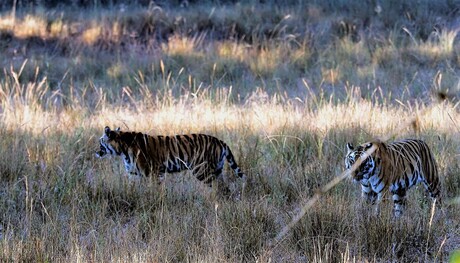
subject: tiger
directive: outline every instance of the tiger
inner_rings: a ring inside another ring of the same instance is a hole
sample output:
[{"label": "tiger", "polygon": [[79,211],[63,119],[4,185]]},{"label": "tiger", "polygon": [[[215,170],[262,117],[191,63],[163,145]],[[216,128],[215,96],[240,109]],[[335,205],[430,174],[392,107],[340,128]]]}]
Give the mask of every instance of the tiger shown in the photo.
[{"label": "tiger", "polygon": [[199,180],[210,186],[217,180],[217,186],[224,196],[229,196],[230,192],[223,174],[223,170],[225,158],[238,177],[246,181],[246,176],[238,165],[229,147],[226,143],[219,139],[210,135],[202,134],[190,134],[167,136],[152,136],[144,133],[132,131],[121,131],[120,128],[113,130],[106,126],[102,135],[99,140],[99,149],[96,153],[96,157],[100,158],[104,158],[108,156],[119,156],[122,158],[126,172],[130,175],[145,177],[154,176],[160,185],[165,177],[166,173],[176,173],[185,170],[192,170],[193,175]]},{"label": "tiger", "polygon": [[[394,204],[393,210],[395,217],[402,216],[405,205],[405,199],[407,190],[418,183],[422,182],[432,199],[440,205],[440,183],[436,161],[429,147],[424,141],[416,139],[404,139],[399,141],[388,143],[383,142],[379,140],[368,142],[354,148],[351,143],[346,143],[347,153],[345,159],[345,167],[351,174],[352,179],[360,183],[363,197],[371,204],[377,204],[376,210],[378,214],[378,206],[387,190],[391,193]],[[351,167],[360,157],[365,158],[358,168],[351,172]],[[365,152],[374,146],[376,150],[366,158]]]}]

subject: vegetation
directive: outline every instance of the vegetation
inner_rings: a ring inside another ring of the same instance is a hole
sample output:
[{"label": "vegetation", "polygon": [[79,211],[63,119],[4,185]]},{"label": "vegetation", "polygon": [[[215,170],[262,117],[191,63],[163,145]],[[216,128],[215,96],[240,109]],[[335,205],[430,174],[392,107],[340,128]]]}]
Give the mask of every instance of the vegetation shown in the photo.
[{"label": "vegetation", "polygon": [[[180,262],[187,261],[226,262],[255,261],[264,262],[447,261],[452,252],[460,247],[460,213],[458,198],[460,194],[460,120],[458,96],[460,91],[458,25],[459,2],[450,0],[438,1],[273,1],[142,1],[129,4],[122,1],[19,1],[0,5],[0,166],[0,261],[83,261]],[[210,133],[228,142],[249,179],[241,200],[224,200],[187,172],[168,176],[164,185],[158,186],[149,178],[128,179],[119,161],[94,159],[99,137],[106,125],[155,134]],[[385,203],[378,218],[361,200],[359,186],[347,179],[323,195],[281,241],[272,242],[319,188],[342,173],[346,142],[359,143],[389,134],[392,140],[409,137],[422,138],[430,145],[438,163],[442,182],[443,208],[433,210],[422,186],[409,191],[407,210],[400,220],[393,218],[391,200]]]}]

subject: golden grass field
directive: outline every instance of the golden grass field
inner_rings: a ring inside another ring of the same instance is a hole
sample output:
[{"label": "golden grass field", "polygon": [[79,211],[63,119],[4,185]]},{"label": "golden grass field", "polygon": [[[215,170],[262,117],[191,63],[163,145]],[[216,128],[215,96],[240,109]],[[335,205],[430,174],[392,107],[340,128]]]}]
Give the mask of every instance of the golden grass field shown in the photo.
[{"label": "golden grass field", "polygon": [[[231,1],[191,1],[187,6],[180,1],[128,4],[118,1],[108,5],[100,1],[83,4],[53,6],[54,1],[30,2],[18,0],[16,8],[7,4],[0,6],[0,205],[0,261],[13,262],[335,262],[446,262],[460,246],[460,153],[459,70],[458,11],[452,1],[420,1],[416,4],[343,1],[278,1],[238,3]],[[120,160],[94,158],[105,126],[161,135],[192,133],[207,133],[225,140],[249,179],[241,200],[223,199],[212,189],[196,180],[190,173],[168,174],[164,184],[159,186],[150,178],[129,179]],[[360,186],[349,179],[341,181],[309,207],[303,217],[278,240],[277,235],[291,222],[318,190],[343,172],[346,142],[361,143],[374,138],[420,138],[426,141],[434,153],[441,176],[443,207],[433,207],[422,186],[409,190],[405,214],[400,218],[393,218],[391,200],[385,200],[379,217],[361,200]]]}]

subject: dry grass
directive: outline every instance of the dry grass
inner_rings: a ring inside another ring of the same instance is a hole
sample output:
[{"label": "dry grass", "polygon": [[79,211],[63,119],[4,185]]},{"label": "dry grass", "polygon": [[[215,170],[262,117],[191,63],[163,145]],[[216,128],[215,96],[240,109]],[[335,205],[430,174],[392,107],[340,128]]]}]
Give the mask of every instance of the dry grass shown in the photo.
[{"label": "dry grass", "polygon": [[[382,15],[359,27],[360,40],[334,32],[334,24],[350,18],[365,21],[367,16],[375,17],[373,4],[350,4],[347,12],[338,2],[324,1],[324,6],[285,1],[283,5],[235,4],[222,5],[192,4],[187,9],[167,6],[143,8],[135,6],[85,10],[19,10],[13,20],[9,12],[0,14],[0,145],[0,261],[46,261],[218,262],[320,262],[445,261],[460,244],[458,197],[460,193],[460,116],[458,106],[458,51],[457,32],[450,14],[441,14],[448,3],[418,1],[434,13],[429,15],[423,8],[407,11],[404,6],[392,18],[393,7],[382,3]],[[219,200],[213,190],[200,183],[188,172],[168,176],[162,189],[148,178],[129,180],[118,162],[96,160],[97,140],[106,125],[155,134],[208,133],[227,141],[248,178],[248,188],[241,201]],[[433,212],[422,187],[410,190],[406,214],[396,221],[391,214],[391,202],[385,202],[379,218],[360,200],[360,188],[350,181],[342,182],[324,194],[286,234],[276,238],[320,188],[342,173],[346,142],[361,142],[395,133],[390,140],[409,137],[422,138],[429,144],[439,165],[445,207]],[[445,23],[428,38],[422,37],[426,25],[435,23],[434,14],[438,14]],[[416,117],[416,122],[406,127],[403,123]]]},{"label": "dry grass", "polygon": [[[23,78],[31,81],[35,76],[35,68],[40,67],[42,75],[46,75],[51,84],[82,88],[91,84],[109,86],[117,93],[120,87],[128,86],[136,90],[137,82],[133,77],[140,72],[146,76],[146,84],[150,87],[162,86],[160,60],[164,62],[164,69],[182,83],[191,78],[191,84],[218,89],[232,86],[236,94],[247,96],[256,87],[261,87],[272,95],[290,85],[289,97],[303,96],[300,78],[308,78],[310,86],[319,87],[326,84],[338,87],[351,83],[358,87],[380,86],[398,98],[405,95],[404,87],[411,86],[410,98],[424,98],[431,88],[428,84],[442,67],[447,87],[455,85],[458,77],[455,68],[459,65],[458,47],[455,43],[458,30],[454,14],[444,12],[455,9],[448,0],[433,2],[427,1],[417,2],[417,8],[411,8],[410,4],[381,5],[381,14],[375,17],[375,8],[372,1],[362,4],[328,1],[315,4],[305,4],[289,1],[282,1],[273,6],[253,3],[221,5],[195,4],[187,8],[178,8],[173,3],[147,7],[121,5],[103,9],[93,9],[82,12],[76,8],[18,10],[14,18],[7,9],[0,16],[0,48],[5,55],[0,63],[4,67],[8,68],[12,65],[18,68],[26,58],[32,59],[24,69]],[[350,20],[357,24],[356,29],[337,32],[336,25],[348,25]],[[353,39],[354,34],[360,36],[358,43]],[[172,90],[175,96],[178,92],[179,87]]]},{"label": "dry grass", "polygon": [[[224,102],[214,104],[191,97],[155,110],[141,108],[133,109],[105,104],[97,111],[67,109],[61,112],[45,111],[17,103],[13,111],[5,110],[2,116],[2,204],[2,248],[4,259],[45,261],[59,258],[77,261],[97,260],[146,261],[246,261],[261,260],[292,261],[415,260],[421,257],[432,259],[444,258],[457,245],[458,209],[450,206],[435,212],[434,224],[430,224],[430,208],[421,189],[411,190],[407,214],[399,222],[391,218],[391,204],[379,219],[369,214],[369,208],[361,205],[358,187],[350,182],[344,182],[323,197],[275,248],[267,248],[268,244],[317,188],[332,179],[342,171],[344,146],[347,141],[360,141],[373,136],[380,136],[398,129],[402,119],[409,119],[421,109],[427,112],[420,120],[419,136],[431,145],[439,163],[444,187],[442,194],[448,198],[459,194],[458,165],[458,150],[460,143],[456,125],[460,120],[456,107],[448,103],[409,109],[403,106],[384,107],[365,101],[340,104],[325,103],[314,111],[305,106],[272,101],[244,106],[229,105]],[[216,135],[229,143],[249,178],[249,187],[242,201],[215,200],[213,191],[195,180],[187,173],[168,177],[163,191],[147,179],[129,182],[118,162],[100,161],[94,158],[98,138],[104,125],[116,126],[157,134],[204,132]],[[410,127],[400,133],[397,137],[414,137],[414,131]]]}]

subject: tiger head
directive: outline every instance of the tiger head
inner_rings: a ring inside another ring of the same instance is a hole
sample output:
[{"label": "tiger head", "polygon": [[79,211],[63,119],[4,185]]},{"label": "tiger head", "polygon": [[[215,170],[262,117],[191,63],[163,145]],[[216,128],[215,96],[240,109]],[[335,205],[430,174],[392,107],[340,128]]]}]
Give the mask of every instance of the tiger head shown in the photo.
[{"label": "tiger head", "polygon": [[121,139],[121,133],[120,128],[114,129],[116,130],[112,130],[107,126],[106,126],[103,134],[100,138],[99,140],[100,146],[100,150],[96,152],[96,157],[101,158],[107,157],[108,156],[121,155],[122,151],[122,145],[123,143]]},{"label": "tiger head", "polygon": [[347,153],[345,159],[345,166],[347,170],[350,170],[355,162],[356,162],[361,158],[365,158],[360,165],[360,166],[350,173],[352,177],[355,181],[360,181],[364,179],[366,180],[369,179],[376,165],[375,156],[375,152],[371,154],[366,157],[366,153],[374,144],[377,148],[377,144],[370,142],[357,146],[355,149],[351,143],[347,143],[346,148],[347,146]]}]

